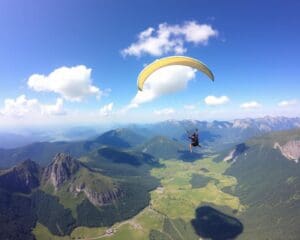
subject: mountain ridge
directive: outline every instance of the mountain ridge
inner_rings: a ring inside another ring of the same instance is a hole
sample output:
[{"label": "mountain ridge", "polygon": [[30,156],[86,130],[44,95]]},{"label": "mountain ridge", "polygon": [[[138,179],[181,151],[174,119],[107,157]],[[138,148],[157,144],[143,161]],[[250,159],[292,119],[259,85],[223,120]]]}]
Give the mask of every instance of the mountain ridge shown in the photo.
[{"label": "mountain ridge", "polygon": [[300,232],[297,224],[300,220],[300,164],[294,161],[289,160],[279,149],[274,149],[274,143],[278,142],[283,145],[288,142],[293,141],[300,138],[300,129],[283,131],[269,133],[260,137],[255,137],[245,142],[246,148],[240,154],[236,155],[230,166],[225,173],[233,176],[237,179],[238,184],[235,188],[227,189],[230,193],[237,195],[241,199],[241,203],[248,206],[247,211],[240,214],[240,219],[243,221],[245,228],[242,239],[276,239],[286,239],[287,234],[291,240],[300,236]]}]

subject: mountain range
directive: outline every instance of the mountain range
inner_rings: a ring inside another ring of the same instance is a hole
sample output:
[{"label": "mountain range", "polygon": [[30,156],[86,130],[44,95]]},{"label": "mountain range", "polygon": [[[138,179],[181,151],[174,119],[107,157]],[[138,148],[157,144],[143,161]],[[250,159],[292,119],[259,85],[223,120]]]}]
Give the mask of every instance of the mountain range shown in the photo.
[{"label": "mountain range", "polygon": [[217,152],[221,151],[233,146],[238,142],[242,142],[251,137],[258,136],[273,131],[287,130],[300,127],[300,118],[274,117],[267,116],[262,118],[254,118],[238,119],[231,121],[214,121],[210,122],[206,121],[190,120],[169,120],[152,124],[138,125],[130,125],[126,127],[138,133],[142,134],[143,132],[152,137],[157,135],[162,136],[187,144],[188,142],[187,134],[198,128],[200,140],[210,151]]},{"label": "mountain range", "polygon": [[145,138],[132,131],[128,129],[116,129],[106,132],[99,136],[90,140],[74,141],[42,142],[31,143],[31,144],[21,147],[10,149],[0,149],[0,167],[8,167],[13,166],[18,163],[25,159],[29,158],[37,162],[43,166],[45,166],[52,160],[56,153],[63,152],[68,153],[75,157],[79,157],[86,154],[102,145],[121,148],[128,148],[134,146],[139,143]]},{"label": "mountain range", "polygon": [[[58,153],[46,167],[42,167],[32,160],[27,160],[13,167],[0,171],[0,215],[5,217],[1,223],[0,235],[6,239],[33,239],[31,232],[33,226],[38,222],[44,225],[55,235],[67,235],[77,226],[109,226],[115,222],[131,217],[149,204],[149,191],[158,185],[158,181],[149,175],[148,171],[151,164],[157,164],[153,158],[142,153],[128,152],[123,152],[119,150],[113,150],[106,147],[99,149],[93,153],[94,159],[86,157],[84,163],[64,153]],[[16,208],[14,202],[22,207],[27,204],[29,209],[21,211],[19,215],[15,213]],[[115,170],[119,168],[126,169],[126,174]],[[30,221],[23,223],[26,217],[30,217]],[[118,156],[113,159],[109,156]],[[98,164],[98,168],[93,167]],[[20,228],[24,230],[15,230]]]},{"label": "mountain range", "polygon": [[[39,142],[12,149],[0,149],[0,227],[0,236],[4,239],[35,239],[32,230],[38,222],[46,227],[53,235],[65,236],[70,234],[76,226],[99,227],[108,227],[116,223],[133,217],[150,203],[150,191],[160,186],[160,180],[150,175],[152,169],[164,167],[160,159],[179,160],[191,162],[207,157],[213,156],[215,162],[229,164],[224,174],[236,178],[237,184],[231,187],[224,187],[222,191],[237,197],[245,207],[243,211],[218,206],[211,212],[221,211],[238,219],[237,225],[243,225],[243,231],[237,239],[297,239],[300,235],[298,224],[300,220],[300,135],[300,118],[274,118],[267,117],[259,119],[246,119],[230,122],[222,121],[206,122],[186,120],[182,121],[169,121],[145,125],[132,125],[108,131],[92,139],[69,142]],[[202,148],[195,149],[194,153],[189,153],[187,137],[187,132],[199,128]],[[151,239],[159,239],[161,233],[151,231]],[[203,187],[211,182],[207,171],[207,181],[198,188]],[[175,222],[179,224],[180,220],[170,220],[170,230]],[[185,222],[188,232],[192,232],[192,226]],[[223,216],[221,212],[217,216]]]},{"label": "mountain range", "polygon": [[[24,160],[29,158],[44,166],[48,164],[57,152],[65,152],[70,154],[75,157],[79,157],[86,154],[101,145],[105,145],[120,148],[129,148],[133,147],[143,151],[150,151],[149,153],[157,152],[158,147],[165,146],[158,151],[164,151],[161,156],[168,158],[179,157],[179,158],[190,157],[187,152],[189,143],[188,134],[197,128],[199,129],[200,141],[204,147],[202,153],[218,153],[229,148],[254,136],[258,136],[273,131],[286,130],[300,127],[300,118],[272,117],[266,117],[255,119],[243,119],[231,121],[215,121],[211,122],[192,120],[186,120],[180,121],[170,120],[153,124],[137,125],[128,125],[124,127],[108,131],[95,138],[86,140],[76,141],[40,142],[33,143],[22,147],[7,149],[0,148],[0,167],[5,168],[10,167]],[[156,150],[151,152],[151,148]],[[159,144],[160,140],[164,143]],[[155,140],[160,137],[159,141]],[[176,154],[173,150],[176,149]]]}]

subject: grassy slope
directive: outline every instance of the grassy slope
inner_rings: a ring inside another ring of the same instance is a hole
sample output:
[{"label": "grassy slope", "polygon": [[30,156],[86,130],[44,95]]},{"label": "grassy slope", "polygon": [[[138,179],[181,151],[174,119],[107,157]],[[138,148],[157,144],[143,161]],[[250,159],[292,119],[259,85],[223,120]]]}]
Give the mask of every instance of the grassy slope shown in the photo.
[{"label": "grassy slope", "polygon": [[246,153],[238,157],[235,163],[225,172],[236,177],[239,183],[233,193],[241,199],[242,203],[247,204],[248,208],[240,217],[245,226],[244,232],[238,239],[299,239],[300,203],[300,165],[283,157],[279,150],[273,148],[275,141],[284,144],[290,140],[300,140],[300,130],[287,131],[272,133],[262,137],[254,138],[247,142],[248,149]]},{"label": "grassy slope", "polygon": [[35,235],[36,239],[47,240],[69,240],[72,239],[68,236],[62,237],[53,235],[48,229],[48,228],[43,225],[39,223],[37,223],[37,224],[33,230],[33,234]]},{"label": "grassy slope", "polygon": [[[223,175],[224,171],[230,166],[226,163],[215,163],[210,159],[206,159],[198,161],[192,163],[188,163],[180,161],[162,161],[166,166],[166,168],[153,169],[152,174],[161,179],[161,183],[163,188],[163,194],[159,191],[153,191],[151,194],[151,203],[154,208],[171,218],[182,218],[186,220],[191,220],[194,216],[195,210],[200,204],[204,202],[222,206],[227,206],[235,210],[243,211],[246,206],[241,205],[238,198],[226,193],[222,192],[222,188],[227,187],[234,186],[237,184],[236,179],[230,176]],[[190,180],[195,173],[204,175],[217,180],[209,182],[204,188],[191,188]],[[206,173],[200,171],[201,168],[205,168],[210,171]]]}]

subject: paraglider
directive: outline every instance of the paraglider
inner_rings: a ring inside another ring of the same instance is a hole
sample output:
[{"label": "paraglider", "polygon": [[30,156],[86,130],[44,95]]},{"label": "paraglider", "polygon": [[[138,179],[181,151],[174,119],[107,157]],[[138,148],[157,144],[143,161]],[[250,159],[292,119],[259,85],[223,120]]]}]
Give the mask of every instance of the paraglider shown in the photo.
[{"label": "paraglider", "polygon": [[142,91],[145,82],[152,73],[163,67],[174,65],[178,65],[187,66],[194,68],[204,73],[213,81],[214,81],[214,76],[211,70],[203,63],[196,59],[190,57],[182,56],[170,56],[172,57],[167,57],[159,59],[146,66],[140,73],[138,77],[137,84],[139,90]]},{"label": "paraglider", "polygon": [[[213,81],[214,81],[214,76],[212,72],[205,64],[198,60],[194,58],[183,56],[169,56],[171,57],[167,57],[159,59],[146,66],[140,73],[137,80],[137,84],[138,90],[143,91],[143,87],[149,76],[160,68],[173,65],[177,65],[186,66],[197,69],[205,74]],[[196,130],[193,134],[188,136],[188,137],[191,141],[191,142],[189,146],[190,150],[190,152],[192,152],[192,148],[197,146],[200,147],[198,135],[198,131],[196,128]]]},{"label": "paraglider", "polygon": [[191,141],[190,146],[189,144],[190,150],[191,154],[192,152],[192,147],[201,147],[200,143],[199,145],[199,140],[198,129],[194,129],[196,130],[190,135],[188,137]]}]

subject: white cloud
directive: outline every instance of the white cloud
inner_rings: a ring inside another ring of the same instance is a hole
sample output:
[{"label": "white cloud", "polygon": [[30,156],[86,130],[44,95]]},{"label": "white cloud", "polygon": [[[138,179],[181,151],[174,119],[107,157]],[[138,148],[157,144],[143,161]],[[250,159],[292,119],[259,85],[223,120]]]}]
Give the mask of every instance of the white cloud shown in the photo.
[{"label": "white cloud", "polygon": [[52,105],[42,104],[36,99],[27,99],[25,95],[21,95],[15,99],[5,99],[4,103],[4,107],[0,112],[1,112],[3,116],[16,117],[18,118],[27,116],[32,117],[30,116],[41,115],[61,115],[65,114],[65,111],[63,107],[63,100],[59,98],[57,99],[56,103]]},{"label": "white cloud", "polygon": [[186,88],[189,81],[195,78],[195,70],[189,67],[185,66],[179,66],[176,65],[164,67],[151,74],[145,83],[142,91],[138,91],[135,97],[131,101],[130,103],[125,109],[135,108],[144,103],[149,102],[163,95],[177,92]]},{"label": "white cloud", "polygon": [[261,106],[262,105],[255,101],[249,101],[251,102],[246,102],[240,105],[241,108],[246,109],[260,108]]},{"label": "white cloud", "polygon": [[99,111],[101,116],[107,116],[111,114],[112,112],[113,107],[114,103],[112,102],[108,104],[103,106]]},{"label": "white cloud", "polygon": [[53,105],[44,105],[40,104],[40,106],[42,114],[51,115],[62,115],[66,114],[66,111],[64,109],[64,104],[63,99],[59,98],[55,101],[57,102]]},{"label": "white cloud", "polygon": [[3,115],[7,116],[8,115],[10,116],[21,117],[29,113],[35,112],[39,111],[39,103],[37,99],[27,99],[25,95],[21,95],[15,99],[5,99],[4,102],[4,107],[1,111]]},{"label": "white cloud", "polygon": [[184,35],[187,42],[192,42],[196,44],[207,44],[208,41],[210,37],[212,37],[217,36],[218,32],[211,27],[210,25],[204,24],[199,24],[196,22],[192,21],[186,23],[181,30]]},{"label": "white cloud", "polygon": [[208,105],[212,106],[221,105],[225,104],[229,102],[229,98],[226,96],[222,96],[218,97],[214,96],[207,96],[204,100],[204,102]]},{"label": "white cloud", "polygon": [[184,105],[184,109],[187,110],[195,110],[196,108],[196,106],[191,104],[187,104],[189,105]]},{"label": "white cloud", "polygon": [[168,54],[172,53],[177,54],[182,54],[187,51],[184,45],[187,42],[197,44],[201,44],[206,45],[209,39],[218,35],[218,32],[209,25],[205,24],[199,24],[194,21],[188,21],[181,25],[170,25],[166,23],[159,24],[158,29],[155,29],[151,27],[139,33],[137,42],[133,43],[128,47],[122,50],[121,52],[123,56],[129,55],[138,57],[144,54],[149,54],[153,56],[160,56],[164,54]]},{"label": "white cloud", "polygon": [[34,74],[30,76],[26,84],[32,89],[39,92],[44,91],[50,92],[54,92],[61,95],[65,99],[71,101],[81,101],[85,97],[90,95],[94,95],[100,97],[102,93],[100,89],[93,85],[92,86],[91,72],[92,70],[83,65],[80,65],[72,67],[61,67],[56,69],[47,76],[39,74]]},{"label": "white cloud", "polygon": [[153,112],[157,115],[171,115],[175,113],[175,110],[172,108],[163,108],[165,109],[156,110]]},{"label": "white cloud", "polygon": [[294,99],[292,100],[284,100],[278,103],[278,106],[281,107],[287,107],[296,105],[298,102],[298,101]]}]

